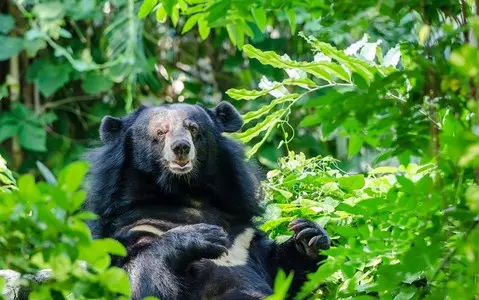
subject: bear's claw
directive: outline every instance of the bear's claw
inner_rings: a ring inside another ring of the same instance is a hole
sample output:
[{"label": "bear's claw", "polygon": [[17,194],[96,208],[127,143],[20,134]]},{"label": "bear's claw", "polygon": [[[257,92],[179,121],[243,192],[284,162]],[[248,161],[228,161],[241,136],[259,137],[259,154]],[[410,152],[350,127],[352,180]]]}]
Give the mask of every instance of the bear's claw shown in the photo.
[{"label": "bear's claw", "polygon": [[292,221],[289,225],[290,230],[294,231],[293,237],[296,242],[297,246],[308,255],[312,257],[317,257],[319,250],[326,250],[330,248],[331,241],[326,231],[317,223],[299,218]]}]

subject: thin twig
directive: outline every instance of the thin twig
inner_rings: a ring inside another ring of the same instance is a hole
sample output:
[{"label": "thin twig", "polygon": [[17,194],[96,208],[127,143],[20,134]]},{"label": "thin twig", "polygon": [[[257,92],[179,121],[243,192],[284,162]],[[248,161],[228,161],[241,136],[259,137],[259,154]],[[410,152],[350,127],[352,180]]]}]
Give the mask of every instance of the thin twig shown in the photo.
[{"label": "thin twig", "polygon": [[40,114],[44,112],[48,109],[54,108],[60,106],[71,103],[76,102],[83,101],[87,101],[98,100],[99,98],[98,96],[90,95],[83,95],[81,96],[75,96],[69,97],[53,102],[49,102],[40,107],[40,111],[39,109]]}]

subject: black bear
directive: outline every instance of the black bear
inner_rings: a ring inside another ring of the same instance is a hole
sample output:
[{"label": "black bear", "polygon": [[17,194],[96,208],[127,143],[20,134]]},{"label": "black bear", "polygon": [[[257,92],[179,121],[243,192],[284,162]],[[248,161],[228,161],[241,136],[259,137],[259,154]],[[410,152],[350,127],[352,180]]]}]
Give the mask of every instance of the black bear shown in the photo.
[{"label": "black bear", "polygon": [[153,295],[162,299],[261,299],[271,294],[274,277],[279,268],[295,273],[291,291],[292,296],[306,278],[306,274],[315,271],[324,256],[319,254],[320,249],[329,249],[330,240],[326,232],[316,223],[300,219],[295,220],[289,225],[295,234],[286,243],[278,244],[270,240],[254,226],[252,219],[259,214],[258,181],[245,161],[241,145],[221,134],[238,131],[242,126],[242,119],[234,107],[226,102],[221,102],[212,110],[197,105],[177,104],[148,107],[143,106],[123,118],[104,117],[100,129],[100,138],[103,146],[90,152],[91,169],[88,178],[88,195],[85,207],[98,215],[100,219],[90,224],[94,237],[111,237],[119,240],[126,246],[128,254],[126,258],[115,258],[114,262],[126,269],[129,275],[134,300]]}]

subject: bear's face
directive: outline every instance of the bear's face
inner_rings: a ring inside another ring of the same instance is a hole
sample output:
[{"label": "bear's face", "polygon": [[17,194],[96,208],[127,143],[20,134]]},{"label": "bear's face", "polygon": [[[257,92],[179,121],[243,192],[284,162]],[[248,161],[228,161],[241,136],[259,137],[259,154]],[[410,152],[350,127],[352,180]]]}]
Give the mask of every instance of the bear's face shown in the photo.
[{"label": "bear's face", "polygon": [[197,105],[181,104],[166,105],[149,107],[142,107],[130,115],[120,119],[107,116],[102,121],[100,129],[100,137],[105,144],[114,142],[122,138],[126,139],[132,154],[131,158],[135,167],[146,172],[160,174],[168,173],[178,176],[188,175],[203,165],[207,164],[208,157],[213,153],[216,146],[216,140],[222,132],[233,132],[241,129],[242,123],[240,115],[232,105],[226,102],[222,102],[213,109],[206,109]]}]

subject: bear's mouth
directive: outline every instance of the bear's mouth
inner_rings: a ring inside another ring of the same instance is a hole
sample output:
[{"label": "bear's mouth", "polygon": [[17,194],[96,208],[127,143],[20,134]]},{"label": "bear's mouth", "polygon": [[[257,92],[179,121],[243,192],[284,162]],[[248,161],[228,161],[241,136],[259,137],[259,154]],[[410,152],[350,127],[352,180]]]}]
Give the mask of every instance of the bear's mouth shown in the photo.
[{"label": "bear's mouth", "polygon": [[172,173],[177,174],[184,174],[188,173],[193,169],[193,165],[191,160],[176,160],[174,161],[170,161],[169,164],[169,168]]}]

